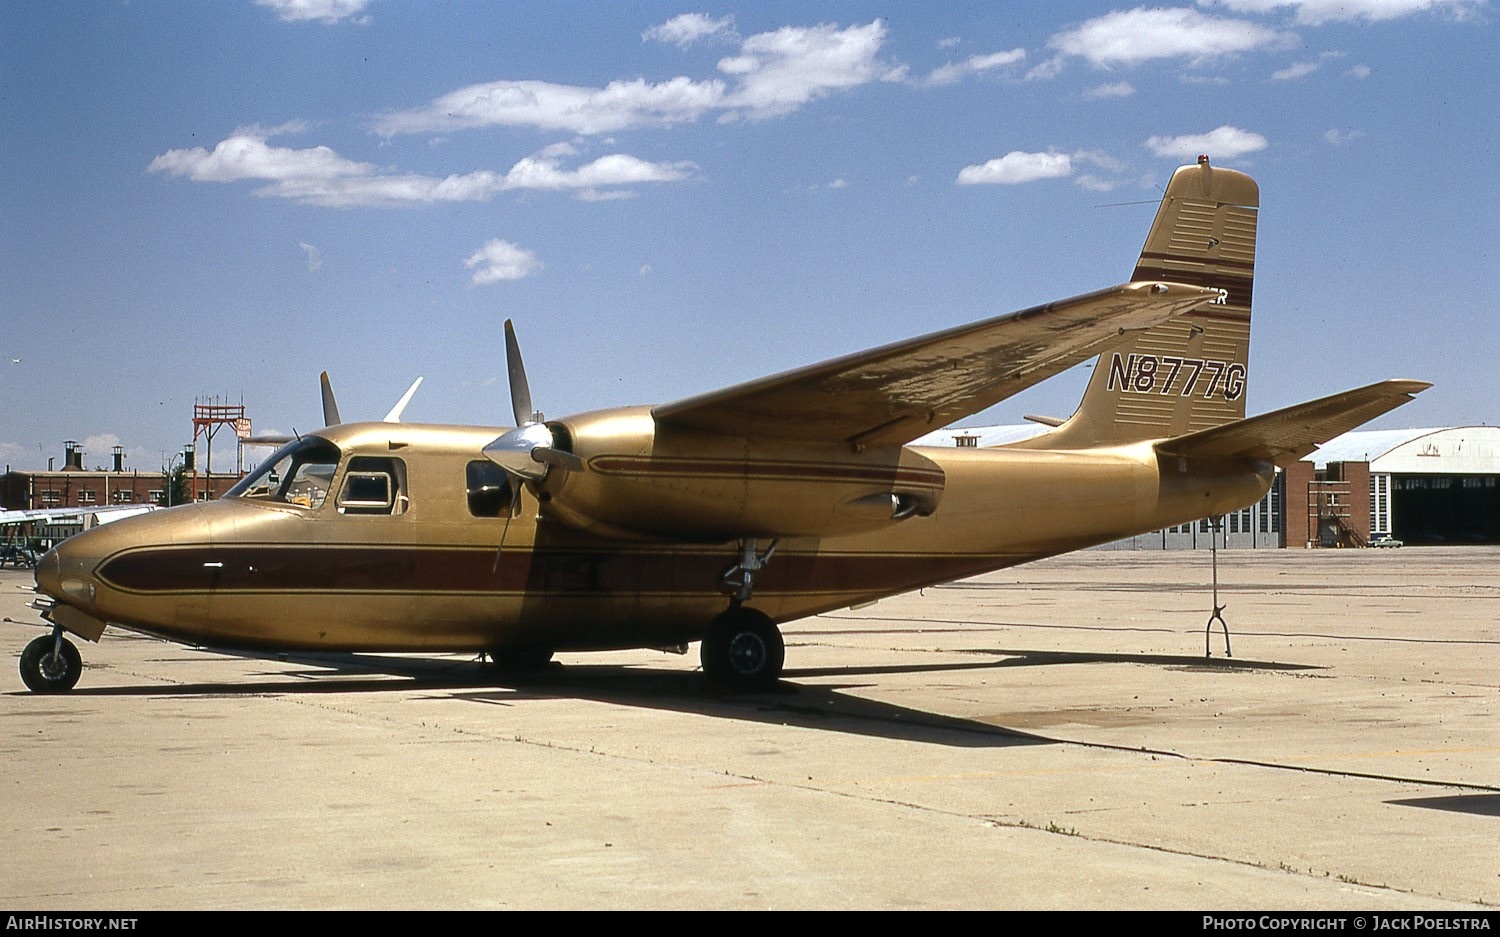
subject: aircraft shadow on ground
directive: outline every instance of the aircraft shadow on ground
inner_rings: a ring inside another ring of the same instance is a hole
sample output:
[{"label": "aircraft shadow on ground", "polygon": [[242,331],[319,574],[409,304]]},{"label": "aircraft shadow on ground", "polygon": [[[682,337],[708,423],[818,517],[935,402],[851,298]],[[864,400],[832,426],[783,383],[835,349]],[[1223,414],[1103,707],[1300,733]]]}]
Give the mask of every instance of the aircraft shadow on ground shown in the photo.
[{"label": "aircraft shadow on ground", "polygon": [[[1049,744],[1057,740],[980,721],[942,715],[852,695],[850,691],[870,684],[857,678],[898,675],[993,670],[1007,667],[1089,663],[1137,663],[1180,669],[1210,669],[1218,671],[1313,668],[1301,665],[1175,655],[1088,653],[1006,649],[965,652],[983,655],[985,659],[955,663],[788,669],[774,689],[755,693],[718,692],[705,685],[701,673],[604,664],[553,664],[531,671],[505,671],[470,660],[363,654],[232,654],[247,660],[271,660],[307,665],[310,669],[264,673],[265,679],[250,682],[74,689],[73,696],[237,697],[259,695],[345,694],[431,691],[443,697],[497,705],[512,705],[529,700],[574,698],[630,707],[656,709],[891,739],[973,748]],[[794,681],[829,677],[839,682],[810,685]]]},{"label": "aircraft shadow on ground", "polygon": [[1386,802],[1394,805],[1416,807],[1476,815],[1494,817],[1500,816],[1500,794],[1490,793],[1468,794],[1391,800]]},{"label": "aircraft shadow on ground", "polygon": [[784,675],[788,677],[837,676],[843,674],[870,675],[952,670],[983,669],[1070,664],[1127,663],[1151,665],[1181,670],[1222,671],[1255,671],[1266,670],[1289,671],[1325,669],[1320,666],[1244,659],[1183,655],[1050,651],[1022,649],[984,649],[980,650],[955,650],[951,653],[978,655],[1002,658],[973,663],[930,665],[895,665],[852,668],[788,669]]}]

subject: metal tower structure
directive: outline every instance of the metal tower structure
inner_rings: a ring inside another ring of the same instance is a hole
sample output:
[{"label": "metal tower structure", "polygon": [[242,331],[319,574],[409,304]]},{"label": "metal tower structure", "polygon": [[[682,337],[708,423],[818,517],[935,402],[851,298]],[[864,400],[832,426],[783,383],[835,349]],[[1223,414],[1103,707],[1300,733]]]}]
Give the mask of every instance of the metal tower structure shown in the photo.
[{"label": "metal tower structure", "polygon": [[[193,451],[196,456],[200,436],[205,438],[206,445],[202,464],[205,475],[212,476],[212,465],[211,461],[213,438],[222,427],[231,426],[236,437],[236,471],[243,475],[243,449],[239,441],[251,435],[251,420],[246,417],[244,403],[234,404],[221,403],[218,397],[208,398],[195,398],[193,423],[194,429]],[[193,458],[192,463],[192,482],[189,499],[195,501],[208,498],[211,494],[211,483],[205,478],[200,497],[199,474],[199,459]]]}]

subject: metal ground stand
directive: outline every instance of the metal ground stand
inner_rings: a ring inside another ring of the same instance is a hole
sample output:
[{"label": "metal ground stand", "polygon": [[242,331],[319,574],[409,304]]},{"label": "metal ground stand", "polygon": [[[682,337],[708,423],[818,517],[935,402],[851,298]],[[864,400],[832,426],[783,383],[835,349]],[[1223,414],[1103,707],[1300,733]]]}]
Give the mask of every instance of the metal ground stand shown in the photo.
[{"label": "metal ground stand", "polygon": [[1217,547],[1223,524],[1223,516],[1211,520],[1212,531],[1211,548],[1212,578],[1212,612],[1205,626],[1205,658],[1211,658],[1211,635],[1213,623],[1217,620],[1222,627],[1225,643],[1225,657],[1232,657],[1228,627],[1222,613],[1227,606],[1219,604],[1217,565]]}]

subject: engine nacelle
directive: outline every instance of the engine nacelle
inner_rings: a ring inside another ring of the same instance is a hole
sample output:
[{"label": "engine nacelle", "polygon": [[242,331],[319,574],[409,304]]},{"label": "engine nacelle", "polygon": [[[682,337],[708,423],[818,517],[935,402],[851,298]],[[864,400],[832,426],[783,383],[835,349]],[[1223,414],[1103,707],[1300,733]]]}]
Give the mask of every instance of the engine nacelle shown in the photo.
[{"label": "engine nacelle", "polygon": [[584,460],[586,470],[551,473],[540,487],[546,516],[605,535],[717,542],[745,537],[831,536],[880,529],[911,517],[931,515],[938,505],[945,484],[944,472],[934,462],[903,447],[885,447],[856,452],[849,445],[819,445],[779,440],[753,440],[656,425],[648,407],[587,413],[551,425],[558,445]]}]

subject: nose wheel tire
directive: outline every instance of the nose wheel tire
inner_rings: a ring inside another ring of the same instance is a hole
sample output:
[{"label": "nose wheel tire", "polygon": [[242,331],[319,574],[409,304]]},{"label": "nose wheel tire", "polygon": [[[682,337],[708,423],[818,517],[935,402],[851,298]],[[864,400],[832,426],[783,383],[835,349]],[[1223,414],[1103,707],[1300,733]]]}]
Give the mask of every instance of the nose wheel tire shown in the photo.
[{"label": "nose wheel tire", "polygon": [[758,690],[773,686],[781,675],[785,658],[785,645],[778,628],[766,615],[753,609],[734,607],[719,616],[712,622],[700,648],[703,671],[711,684],[737,690]]},{"label": "nose wheel tire", "polygon": [[23,651],[19,663],[20,674],[26,686],[32,691],[38,693],[63,693],[73,689],[81,675],[82,665],[81,657],[75,646],[65,639],[49,634],[38,637],[30,642]]}]

